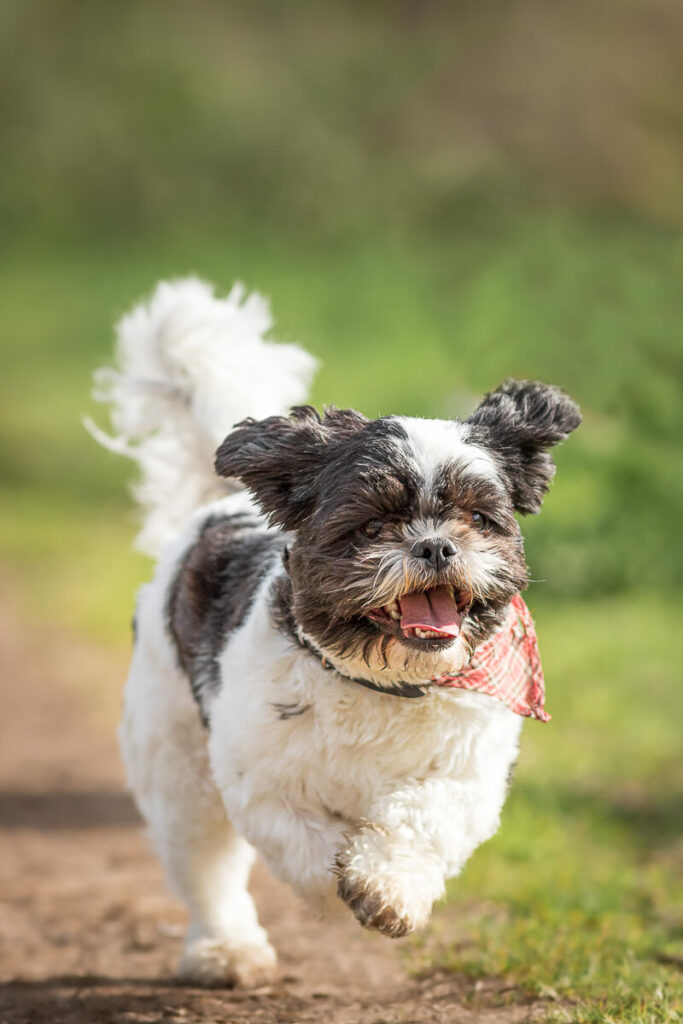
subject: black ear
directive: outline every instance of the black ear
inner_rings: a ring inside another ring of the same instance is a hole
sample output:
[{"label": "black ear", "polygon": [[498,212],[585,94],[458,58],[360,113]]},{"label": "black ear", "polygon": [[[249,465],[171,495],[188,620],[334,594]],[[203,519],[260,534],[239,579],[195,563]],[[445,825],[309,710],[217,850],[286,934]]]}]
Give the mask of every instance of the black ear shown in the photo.
[{"label": "black ear", "polygon": [[288,416],[275,416],[259,421],[248,419],[239,424],[226,438],[216,453],[215,466],[218,475],[239,478],[251,492],[272,523],[288,529],[297,529],[312,512],[317,491],[316,481],[327,457],[330,444],[366,424],[366,419],[352,410],[327,409],[322,418],[312,406],[295,407]]},{"label": "black ear", "polygon": [[562,389],[537,382],[507,380],[496,390],[488,394],[467,421],[474,429],[476,439],[497,453],[507,476],[515,508],[522,513],[535,513],[539,511],[544,496],[555,473],[555,466],[547,449],[565,439],[581,423],[581,415],[578,407]]}]

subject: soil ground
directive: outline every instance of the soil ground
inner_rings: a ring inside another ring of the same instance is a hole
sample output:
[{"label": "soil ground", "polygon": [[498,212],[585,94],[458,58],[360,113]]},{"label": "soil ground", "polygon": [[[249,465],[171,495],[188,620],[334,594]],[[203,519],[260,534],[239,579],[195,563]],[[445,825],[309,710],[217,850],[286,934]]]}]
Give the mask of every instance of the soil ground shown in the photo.
[{"label": "soil ground", "polygon": [[312,919],[286,888],[257,867],[253,887],[262,918],[280,955],[281,974],[278,983],[257,991],[204,991],[174,984],[173,971],[180,949],[185,916],[165,887],[156,859],[149,852],[140,820],[124,788],[114,734],[125,664],[121,656],[50,629],[24,626],[10,613],[8,601],[0,599],[0,698],[4,721],[0,760],[0,1024],[169,1024],[309,1022],[388,1024],[446,1022],[502,1024],[533,1019],[543,1010],[495,981],[476,982],[433,969],[414,974],[415,963],[430,963],[430,946],[458,934],[447,907],[436,913],[435,933],[418,955],[409,940],[397,943],[363,931],[352,919],[329,925]]}]

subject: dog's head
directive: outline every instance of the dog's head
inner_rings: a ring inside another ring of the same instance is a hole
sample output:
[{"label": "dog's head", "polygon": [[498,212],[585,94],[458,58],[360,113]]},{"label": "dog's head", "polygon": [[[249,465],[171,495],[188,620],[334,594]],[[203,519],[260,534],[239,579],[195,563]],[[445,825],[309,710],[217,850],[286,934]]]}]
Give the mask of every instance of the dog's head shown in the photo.
[{"label": "dog's head", "polygon": [[510,380],[486,397],[467,421],[422,420],[391,416],[370,421],[353,410],[328,409],[322,417],[311,407],[295,408],[289,416],[242,422],[225,440],[216,454],[217,473],[241,479],[272,522],[293,534],[287,560],[293,620],[311,642],[337,664],[342,660],[359,675],[363,665],[390,683],[397,670],[406,678],[428,678],[446,666],[455,667],[497,626],[509,601],[527,582],[523,544],[515,513],[537,513],[555,470],[549,450],[580,424],[579,408],[559,389],[538,383]]}]

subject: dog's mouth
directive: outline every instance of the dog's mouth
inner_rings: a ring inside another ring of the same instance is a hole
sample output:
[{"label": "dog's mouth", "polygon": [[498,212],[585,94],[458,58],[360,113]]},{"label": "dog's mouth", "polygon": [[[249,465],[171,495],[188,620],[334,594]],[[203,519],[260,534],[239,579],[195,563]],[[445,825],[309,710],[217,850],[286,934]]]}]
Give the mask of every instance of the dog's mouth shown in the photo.
[{"label": "dog's mouth", "polygon": [[471,603],[471,596],[446,583],[421,591],[414,591],[392,600],[388,605],[372,609],[365,614],[385,631],[408,640],[432,641],[436,647],[452,642],[460,633],[462,622]]}]

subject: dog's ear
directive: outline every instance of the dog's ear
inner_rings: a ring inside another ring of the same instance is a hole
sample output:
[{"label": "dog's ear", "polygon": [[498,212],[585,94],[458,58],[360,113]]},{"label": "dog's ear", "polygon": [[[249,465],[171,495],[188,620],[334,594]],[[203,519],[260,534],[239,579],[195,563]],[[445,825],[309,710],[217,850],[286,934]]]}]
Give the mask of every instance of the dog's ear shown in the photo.
[{"label": "dog's ear", "polygon": [[578,407],[567,394],[558,388],[537,382],[507,380],[496,390],[488,394],[467,421],[476,429],[476,438],[496,453],[506,474],[515,508],[523,514],[538,512],[544,496],[555,473],[555,467],[548,449],[565,439],[581,423],[581,415]]},{"label": "dog's ear", "polygon": [[312,512],[317,492],[317,480],[327,457],[329,445],[365,425],[368,420],[353,410],[326,409],[322,418],[312,406],[294,407],[289,416],[275,416],[259,421],[248,419],[237,425],[220,446],[216,454],[215,466],[218,475],[239,478],[249,490],[272,523],[289,530],[297,529]]}]

